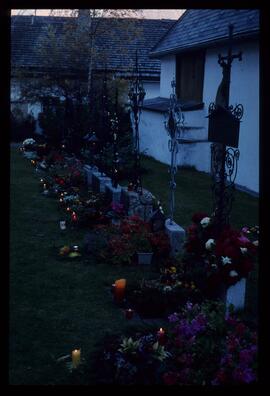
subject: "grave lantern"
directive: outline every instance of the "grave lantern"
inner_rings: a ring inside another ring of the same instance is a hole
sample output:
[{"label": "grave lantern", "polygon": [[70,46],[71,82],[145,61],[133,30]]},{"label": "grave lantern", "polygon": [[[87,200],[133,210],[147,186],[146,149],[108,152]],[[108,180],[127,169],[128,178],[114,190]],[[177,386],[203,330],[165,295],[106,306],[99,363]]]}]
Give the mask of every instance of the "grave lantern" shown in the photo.
[{"label": "grave lantern", "polygon": [[240,119],[243,113],[242,106],[238,104],[234,109],[231,107],[227,108],[220,106],[216,105],[212,103],[209,107],[209,112],[208,119],[209,117],[208,136],[208,140],[215,143],[221,143],[228,146],[238,148],[239,137],[240,123]]},{"label": "grave lantern", "polygon": [[158,209],[154,211],[150,218],[149,222],[152,232],[154,232],[163,231],[165,227],[165,222],[166,218],[163,212],[159,209]]},{"label": "grave lantern", "polygon": [[89,133],[84,137],[84,141],[85,140],[87,146],[92,152],[96,153],[96,152],[98,148],[98,144],[99,140],[95,134],[95,132],[91,133],[93,134]]}]

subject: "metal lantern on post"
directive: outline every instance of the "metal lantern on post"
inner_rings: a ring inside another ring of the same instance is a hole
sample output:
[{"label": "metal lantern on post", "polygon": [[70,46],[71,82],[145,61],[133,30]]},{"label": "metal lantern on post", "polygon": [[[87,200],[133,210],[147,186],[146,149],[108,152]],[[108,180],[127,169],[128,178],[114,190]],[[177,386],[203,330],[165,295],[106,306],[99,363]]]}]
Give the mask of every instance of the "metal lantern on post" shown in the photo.
[{"label": "metal lantern on post", "polygon": [[129,97],[129,103],[130,105],[134,128],[134,174],[132,182],[134,190],[142,194],[141,170],[140,165],[140,146],[139,127],[139,123],[140,119],[141,109],[145,95],[145,91],[141,80],[140,75],[138,64],[138,55],[136,50],[135,67],[134,74],[131,83],[128,95]]},{"label": "metal lantern on post", "polygon": [[212,185],[213,197],[214,215],[217,234],[223,230],[224,226],[229,224],[229,217],[232,207],[234,188],[234,183],[237,173],[237,167],[240,154],[238,147],[240,125],[240,121],[243,115],[243,107],[240,103],[234,107],[229,105],[231,65],[234,59],[242,60],[242,52],[232,55],[232,45],[233,25],[229,25],[229,46],[227,56],[221,56],[219,53],[218,62],[222,68],[223,78],[218,88],[215,102],[209,104],[209,115],[208,140],[214,142],[211,146],[211,169],[213,180],[213,187]]},{"label": "metal lantern on post", "polygon": [[166,114],[165,127],[170,138],[168,144],[169,150],[171,153],[171,162],[169,171],[170,175],[170,196],[169,203],[170,213],[169,215],[170,223],[173,224],[174,215],[175,199],[175,195],[176,184],[175,177],[177,170],[177,156],[179,149],[179,140],[181,135],[181,131],[184,127],[184,116],[177,101],[175,90],[176,84],[174,78],[171,83],[172,90],[172,94],[170,96],[170,103],[167,115]]}]

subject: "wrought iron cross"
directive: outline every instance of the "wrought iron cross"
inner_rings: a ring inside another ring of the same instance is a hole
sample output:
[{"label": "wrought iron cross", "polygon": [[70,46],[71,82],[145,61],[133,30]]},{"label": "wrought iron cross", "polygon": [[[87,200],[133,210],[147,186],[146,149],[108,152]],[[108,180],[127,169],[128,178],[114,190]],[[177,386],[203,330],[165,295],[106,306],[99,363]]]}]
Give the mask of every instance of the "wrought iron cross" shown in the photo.
[{"label": "wrought iron cross", "polygon": [[[220,233],[225,225],[229,223],[229,217],[232,207],[234,184],[237,172],[237,166],[240,153],[238,149],[233,149],[232,147],[226,148],[226,139],[223,134],[223,139],[215,139],[215,143],[211,144],[211,169],[214,183],[212,187],[214,206],[214,214],[216,225],[217,233]],[[209,119],[215,120],[213,124],[218,126],[217,135],[223,129],[228,127],[233,128],[238,122],[238,129],[237,133],[239,134],[239,123],[243,113],[243,106],[239,104],[235,108],[229,105],[231,66],[234,59],[242,60],[242,53],[232,54],[233,25],[229,24],[228,52],[226,56],[218,55],[218,64],[222,67],[223,77],[217,91],[215,102],[210,104],[209,109]],[[230,131],[225,131],[228,135]]]},{"label": "wrought iron cross", "polygon": [[142,194],[141,168],[140,167],[140,148],[139,125],[141,109],[145,95],[145,91],[141,80],[140,75],[138,63],[138,54],[136,49],[135,65],[135,69],[133,78],[128,95],[130,101],[131,113],[133,117],[134,131],[134,161],[133,178],[132,182],[133,184],[134,190]]},{"label": "wrought iron cross", "polygon": [[119,177],[118,175],[119,169],[119,162],[117,145],[118,141],[119,124],[118,115],[118,89],[116,85],[115,94],[115,111],[112,117],[111,122],[112,139],[113,143],[113,157],[112,180],[112,186],[117,189]]},{"label": "wrought iron cross", "polygon": [[172,94],[170,96],[170,103],[165,123],[165,127],[167,131],[170,138],[168,144],[169,150],[171,153],[171,162],[169,171],[171,179],[169,184],[170,190],[170,194],[169,205],[170,211],[169,217],[171,225],[173,223],[175,202],[175,195],[176,184],[175,177],[177,170],[177,155],[179,150],[179,146],[178,140],[180,139],[181,131],[184,127],[184,116],[177,102],[175,91],[176,84],[174,78],[171,83],[172,90]]},{"label": "wrought iron cross", "polygon": [[102,102],[101,100],[102,106],[101,125],[102,147],[100,148],[100,152],[101,162],[100,160],[101,170],[102,174],[105,174],[107,169],[106,168],[106,150],[108,142],[109,130],[109,112],[108,97],[107,76],[107,64],[105,67],[103,79],[102,90]]}]

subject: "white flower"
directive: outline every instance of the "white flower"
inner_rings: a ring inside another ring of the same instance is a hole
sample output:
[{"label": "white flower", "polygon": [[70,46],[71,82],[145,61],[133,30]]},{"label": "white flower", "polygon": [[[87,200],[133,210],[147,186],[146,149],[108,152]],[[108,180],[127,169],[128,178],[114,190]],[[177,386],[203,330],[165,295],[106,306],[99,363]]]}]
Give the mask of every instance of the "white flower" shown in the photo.
[{"label": "white flower", "polygon": [[165,286],[163,289],[164,292],[166,293],[171,291],[172,289],[172,287],[170,286]]},{"label": "white flower", "polygon": [[239,275],[238,274],[236,271],[232,270],[232,272],[231,270],[229,274],[231,277],[235,277]]},{"label": "white flower", "polygon": [[209,225],[210,221],[210,218],[208,217],[203,218],[200,222],[200,224],[201,224],[203,228],[205,228]]},{"label": "white flower", "polygon": [[205,244],[205,248],[208,250],[210,250],[214,247],[215,243],[214,239],[209,239]]},{"label": "white flower", "polygon": [[226,257],[222,256],[222,263],[223,265],[230,264],[231,264],[231,258],[230,258],[226,256],[224,256]]},{"label": "white flower", "polygon": [[257,240],[253,242],[253,245],[258,246],[259,245],[259,241]]},{"label": "white flower", "polygon": [[36,142],[34,139],[30,138],[26,139],[25,139],[22,144],[24,145],[22,146],[29,145],[37,143]]},{"label": "white flower", "polygon": [[243,255],[244,254],[247,252],[247,248],[244,248],[240,247],[240,249]]}]

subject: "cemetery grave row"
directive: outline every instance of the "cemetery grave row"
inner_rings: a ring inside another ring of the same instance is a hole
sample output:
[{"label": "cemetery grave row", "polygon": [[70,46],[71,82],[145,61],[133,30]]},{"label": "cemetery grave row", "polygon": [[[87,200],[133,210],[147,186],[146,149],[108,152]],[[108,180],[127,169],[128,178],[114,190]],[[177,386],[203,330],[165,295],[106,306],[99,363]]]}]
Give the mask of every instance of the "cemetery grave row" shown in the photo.
[{"label": "cemetery grave row", "polygon": [[[256,332],[250,330],[237,316],[237,309],[244,309],[246,279],[253,268],[257,253],[259,227],[245,228],[239,231],[226,227],[222,233],[217,232],[213,218],[206,213],[195,213],[192,219],[192,224],[187,230],[187,235],[181,227],[165,217],[160,204],[150,192],[143,189],[141,193],[133,190],[131,185],[126,187],[114,186],[111,179],[94,167],[62,151],[54,152],[53,156],[42,155],[42,147],[28,139],[20,149],[32,163],[40,178],[41,193],[46,197],[54,197],[59,207],[59,229],[67,233],[69,228],[84,228],[86,232],[85,238],[79,246],[57,246],[52,253],[62,260],[86,260],[90,256],[112,265],[151,266],[158,272],[155,279],[129,284],[129,279],[118,279],[112,285],[112,297],[117,307],[125,310],[127,320],[131,321],[139,317],[146,320],[169,316],[168,328],[144,332],[133,330],[132,334],[106,341],[96,361],[97,381],[101,383],[113,383],[128,384],[136,383],[199,384],[248,383],[256,381]],[[86,376],[89,363],[80,356],[80,350],[75,350],[67,360],[63,359],[73,374]],[[210,361],[207,369],[203,368],[201,362]]]}]

